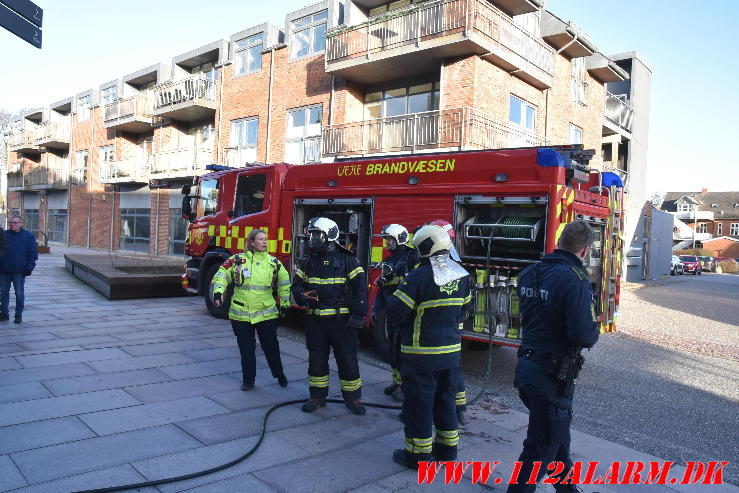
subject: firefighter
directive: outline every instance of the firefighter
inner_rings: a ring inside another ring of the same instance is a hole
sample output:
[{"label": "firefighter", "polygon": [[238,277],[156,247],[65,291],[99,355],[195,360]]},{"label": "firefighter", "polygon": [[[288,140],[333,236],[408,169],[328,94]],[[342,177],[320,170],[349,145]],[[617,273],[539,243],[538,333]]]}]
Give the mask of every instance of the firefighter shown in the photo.
[{"label": "firefighter", "polygon": [[[250,232],[246,240],[246,252],[230,257],[222,264],[213,278],[213,294],[215,306],[221,306],[224,294],[229,284],[233,284],[233,293],[230,305],[229,316],[241,355],[242,377],[242,391],[253,390],[256,374],[255,331],[258,337],[273,377],[277,379],[280,386],[287,387],[288,381],[284,374],[276,332],[280,310],[286,310],[290,305],[290,286],[289,275],[279,260],[267,253],[267,238],[264,230],[256,229]],[[280,308],[277,307],[275,296],[279,296]]]},{"label": "firefighter", "polygon": [[[466,411],[466,389],[464,377],[464,373],[460,370],[458,373],[458,378],[457,391],[455,395],[456,408],[458,424],[463,427],[466,423],[465,413]],[[426,224],[430,224],[439,226],[446,231],[449,236],[451,241],[450,256],[454,261],[458,262],[461,260],[457,251],[454,245],[455,235],[455,231],[451,223],[445,220],[433,220]]]},{"label": "firefighter", "polygon": [[310,399],[303,404],[302,411],[311,412],[324,406],[329,384],[329,352],[332,347],[337,364],[342,392],[346,407],[354,414],[363,415],[366,411],[360,400],[362,382],[360,377],[357,356],[358,330],[362,328],[367,309],[367,283],[366,274],[353,253],[338,245],[339,228],[333,220],[323,217],[318,217],[310,220],[306,229],[309,236],[310,253],[295,274],[292,290],[294,298],[299,305],[307,307],[306,341],[309,353],[309,381]]},{"label": "firefighter", "polygon": [[[390,255],[382,261],[383,269],[382,275],[375,281],[380,287],[373,309],[373,325],[378,318],[381,312],[385,311],[387,301],[403,279],[418,263],[419,258],[416,250],[408,246],[409,236],[408,230],[400,224],[390,224],[382,227],[380,235],[385,241]],[[392,376],[392,383],[384,389],[384,393],[397,401],[403,401],[403,396],[401,386],[402,380],[399,369],[400,358],[399,345],[397,341],[398,327],[386,318],[387,335],[390,342],[390,352]]]},{"label": "firefighter", "polygon": [[[570,429],[574,381],[584,361],[579,353],[582,348],[590,348],[598,341],[599,333],[589,278],[584,271],[582,261],[595,238],[592,228],[585,221],[573,221],[563,229],[555,251],[543,257],[541,262],[524,270],[519,277],[518,288],[522,321],[522,341],[514,382],[521,399],[529,410],[529,424],[519,461],[523,463],[519,476],[519,484],[511,484],[508,493],[534,492],[537,484],[527,484],[534,467],[534,461],[541,461],[542,465],[537,480],[547,471],[546,465],[555,460],[565,464],[560,478],[565,476],[573,466],[570,456]],[[554,489],[561,492],[579,491],[573,484],[557,484]]]},{"label": "firefighter", "polygon": [[[472,306],[467,272],[449,257],[451,242],[448,234],[438,225],[425,225],[415,233],[412,242],[422,259],[420,265],[407,276],[387,303],[387,315],[403,329],[401,335],[401,368],[404,395],[402,415],[405,426],[405,447],[394,451],[392,460],[407,467],[417,468],[419,461],[437,460],[444,461],[456,459],[459,434],[455,404],[460,360],[461,340],[459,328],[465,311],[469,311]],[[436,429],[434,439],[432,426]]]}]

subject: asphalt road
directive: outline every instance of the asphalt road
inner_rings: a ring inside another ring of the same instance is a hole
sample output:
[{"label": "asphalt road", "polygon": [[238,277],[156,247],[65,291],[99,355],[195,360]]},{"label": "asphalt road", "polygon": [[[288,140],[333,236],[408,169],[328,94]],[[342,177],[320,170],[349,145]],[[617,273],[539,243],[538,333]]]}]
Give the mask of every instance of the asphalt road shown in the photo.
[{"label": "asphalt road", "polygon": [[[739,485],[739,319],[739,275],[680,276],[647,286],[631,285],[623,290],[619,315],[620,333],[603,335],[593,350],[586,352],[586,365],[578,382],[573,428],[663,458],[681,463],[690,460],[727,460],[732,463],[725,469],[725,480]],[[492,376],[485,398],[506,406],[525,411],[512,384],[516,361],[514,349],[498,347],[494,349]],[[479,391],[488,352],[468,350],[463,353],[463,367],[466,376],[469,399]],[[363,360],[381,365],[370,348],[364,347],[361,356]],[[301,330],[295,328],[286,330],[292,337],[301,338]]]}]

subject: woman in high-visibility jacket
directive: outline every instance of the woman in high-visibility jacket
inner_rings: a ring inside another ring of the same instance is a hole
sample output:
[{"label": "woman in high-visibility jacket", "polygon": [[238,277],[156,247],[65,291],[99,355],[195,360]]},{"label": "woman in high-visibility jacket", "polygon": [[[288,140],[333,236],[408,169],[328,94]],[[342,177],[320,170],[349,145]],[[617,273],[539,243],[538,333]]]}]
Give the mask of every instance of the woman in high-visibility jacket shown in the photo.
[{"label": "woman in high-visibility jacket", "polygon": [[[220,306],[223,302],[223,296],[229,284],[233,284],[233,292],[229,313],[233,330],[240,350],[243,382],[241,390],[248,391],[253,389],[256,375],[255,336],[256,332],[272,374],[282,387],[286,387],[288,382],[284,374],[276,331],[281,310],[286,309],[290,306],[290,282],[288,273],[279,260],[267,253],[267,236],[263,230],[252,230],[246,240],[246,252],[230,257],[223,263],[213,278],[213,293],[215,306]],[[279,296],[279,308],[275,298]]]}]

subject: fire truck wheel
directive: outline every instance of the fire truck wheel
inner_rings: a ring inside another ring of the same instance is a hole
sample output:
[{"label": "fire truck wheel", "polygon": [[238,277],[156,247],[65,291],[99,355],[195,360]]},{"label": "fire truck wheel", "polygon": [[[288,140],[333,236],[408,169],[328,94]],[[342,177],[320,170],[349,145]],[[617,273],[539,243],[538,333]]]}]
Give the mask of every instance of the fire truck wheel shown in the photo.
[{"label": "fire truck wheel", "polygon": [[215,306],[213,302],[213,289],[211,281],[213,277],[219,269],[220,264],[214,264],[208,268],[205,279],[208,287],[204,297],[208,311],[215,317],[223,319],[228,319],[228,314],[230,306],[231,297],[233,292],[233,287],[229,285],[226,290],[223,297],[223,303],[218,307]]},{"label": "fire truck wheel", "polygon": [[386,322],[386,315],[385,311],[381,311],[376,317],[375,322],[371,329],[373,342],[374,347],[378,354],[385,362],[390,363],[391,357],[391,342],[387,331]]}]

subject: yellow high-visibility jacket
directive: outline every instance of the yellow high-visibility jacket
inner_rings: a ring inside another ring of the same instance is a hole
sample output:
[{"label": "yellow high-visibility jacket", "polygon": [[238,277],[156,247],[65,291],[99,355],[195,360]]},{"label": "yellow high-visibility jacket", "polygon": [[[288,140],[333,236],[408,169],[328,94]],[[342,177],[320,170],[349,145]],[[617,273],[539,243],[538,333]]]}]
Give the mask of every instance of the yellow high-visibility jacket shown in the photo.
[{"label": "yellow high-visibility jacket", "polygon": [[279,260],[265,252],[252,252],[248,251],[232,256],[224,262],[212,279],[214,294],[218,293],[223,294],[229,284],[233,283],[234,287],[229,313],[229,319],[254,323],[277,318],[279,313],[273,290],[273,283],[276,273],[276,285],[281,307],[290,307],[290,282],[288,273]]}]

